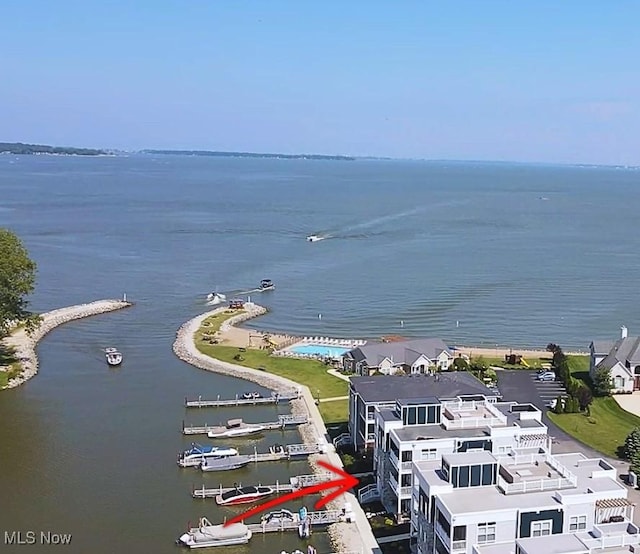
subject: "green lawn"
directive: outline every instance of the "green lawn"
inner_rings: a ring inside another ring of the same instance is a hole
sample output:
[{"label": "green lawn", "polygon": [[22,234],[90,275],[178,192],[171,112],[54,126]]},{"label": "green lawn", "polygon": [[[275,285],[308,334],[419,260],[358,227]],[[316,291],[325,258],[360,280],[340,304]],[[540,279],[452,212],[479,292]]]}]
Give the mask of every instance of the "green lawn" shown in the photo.
[{"label": "green lawn", "polygon": [[[595,398],[590,408],[590,416],[583,414],[556,414],[548,411],[549,418],[564,431],[586,444],[599,451],[612,457],[619,457],[618,448],[623,444],[626,437],[633,428],[640,427],[640,418],[622,409],[611,396],[602,398]],[[568,356],[569,366],[573,377],[588,382],[589,356]]]},{"label": "green lawn", "polygon": [[520,369],[524,370],[541,369],[543,364],[551,364],[552,356],[550,353],[549,356],[534,358],[525,357],[525,361],[529,364],[529,367],[523,364],[507,364],[504,362],[504,358],[482,356],[483,358],[487,364],[487,365],[501,367],[507,369]]},{"label": "green lawn", "polygon": [[330,424],[343,423],[348,421],[348,400],[334,400],[336,401],[322,402],[317,406],[326,424]]}]

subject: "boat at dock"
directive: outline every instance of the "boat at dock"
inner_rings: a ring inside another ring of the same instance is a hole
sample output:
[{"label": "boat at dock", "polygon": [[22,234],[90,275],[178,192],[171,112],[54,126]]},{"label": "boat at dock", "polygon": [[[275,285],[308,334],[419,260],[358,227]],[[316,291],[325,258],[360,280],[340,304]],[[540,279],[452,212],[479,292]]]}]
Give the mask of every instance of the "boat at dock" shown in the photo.
[{"label": "boat at dock", "polygon": [[285,509],[271,512],[262,516],[261,522],[266,525],[276,525],[289,524],[297,522],[297,516],[290,511]]},{"label": "boat at dock", "polygon": [[224,427],[213,427],[207,432],[207,436],[212,439],[219,438],[223,438],[247,436],[261,432],[268,428],[263,424],[252,424],[246,423],[241,419],[230,419]]},{"label": "boat at dock", "polygon": [[260,283],[259,291],[275,290],[275,285],[272,281],[271,279],[262,279]]},{"label": "boat at dock", "polygon": [[264,397],[258,392],[244,392],[242,396],[243,399],[258,399]]},{"label": "boat at dock", "polygon": [[244,455],[234,455],[234,456],[211,458],[205,458],[199,464],[201,471],[205,472],[218,471],[226,471],[239,469],[249,464],[254,459],[250,456]]},{"label": "boat at dock", "polygon": [[197,528],[191,528],[178,539],[176,543],[192,548],[206,548],[220,546],[229,546],[234,545],[247,544],[251,538],[252,532],[247,526],[242,523],[235,523],[227,526],[221,525],[212,525],[207,518],[201,517]]},{"label": "boat at dock", "polygon": [[118,366],[122,363],[123,359],[123,355],[116,348],[111,347],[105,348],[104,353],[105,351],[105,357],[108,365],[113,367]]},{"label": "boat at dock", "polygon": [[226,447],[222,446],[218,447],[214,446],[204,446],[197,443],[192,443],[191,448],[181,453],[177,462],[181,467],[196,467],[200,465],[204,459],[211,458],[220,458],[236,456],[240,453],[234,448]]},{"label": "boat at dock", "polygon": [[271,487],[267,486],[247,486],[243,487],[239,487],[233,490],[222,493],[216,499],[216,503],[219,505],[234,505],[254,502],[259,499],[274,494],[275,490]]}]

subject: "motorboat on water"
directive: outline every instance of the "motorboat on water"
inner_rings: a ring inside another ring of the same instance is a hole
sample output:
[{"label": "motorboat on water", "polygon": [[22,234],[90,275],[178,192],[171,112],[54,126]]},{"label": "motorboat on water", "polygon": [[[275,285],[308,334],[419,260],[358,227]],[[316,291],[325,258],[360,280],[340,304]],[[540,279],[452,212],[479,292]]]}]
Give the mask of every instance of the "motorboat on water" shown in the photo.
[{"label": "motorboat on water", "polygon": [[272,487],[264,486],[247,486],[243,487],[239,487],[233,490],[222,493],[216,497],[216,503],[219,505],[232,505],[255,502],[261,498],[272,495],[275,491]]},{"label": "motorboat on water", "polygon": [[200,465],[205,458],[218,458],[234,456],[238,456],[238,451],[234,448],[226,447],[222,446],[218,447],[214,446],[204,446],[196,443],[192,443],[191,448],[181,453],[177,462],[181,467],[196,467]]},{"label": "motorboat on water", "polygon": [[222,303],[227,300],[226,299],[226,295],[219,293],[216,291],[209,293],[207,296],[207,300],[209,305],[216,305]]},{"label": "motorboat on water", "polygon": [[258,433],[266,429],[266,426],[262,424],[254,424],[244,423],[242,419],[233,419],[228,420],[227,425],[223,427],[214,427],[209,430],[207,434],[208,437],[213,439],[218,438],[224,438],[245,436]]},{"label": "motorboat on water", "polygon": [[264,291],[271,290],[275,289],[275,285],[272,281],[271,279],[262,279],[260,283],[260,291]]},{"label": "motorboat on water", "polygon": [[236,456],[220,457],[215,458],[213,457],[205,458],[199,463],[202,472],[219,471],[226,471],[239,469],[249,464],[252,460],[251,456],[241,455],[234,455]]},{"label": "motorboat on water", "polygon": [[192,548],[203,548],[247,544],[251,538],[252,534],[251,530],[243,523],[234,523],[227,526],[221,525],[212,525],[207,518],[201,517],[197,528],[191,528],[176,541],[179,544]]},{"label": "motorboat on water", "polygon": [[316,242],[322,240],[322,237],[321,237],[317,235],[313,234],[306,237],[306,240],[310,242]]},{"label": "motorboat on water", "polygon": [[106,360],[108,365],[113,367],[118,366],[122,363],[123,359],[123,355],[116,348],[110,347],[104,349]]},{"label": "motorboat on water", "polygon": [[246,392],[242,394],[243,399],[258,399],[264,397],[258,392],[253,391],[255,392]]}]

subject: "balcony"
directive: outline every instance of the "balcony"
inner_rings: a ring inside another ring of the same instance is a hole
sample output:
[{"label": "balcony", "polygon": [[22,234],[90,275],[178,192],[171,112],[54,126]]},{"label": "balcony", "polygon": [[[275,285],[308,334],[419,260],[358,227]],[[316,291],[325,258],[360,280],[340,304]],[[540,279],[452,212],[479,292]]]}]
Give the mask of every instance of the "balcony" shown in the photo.
[{"label": "balcony", "polygon": [[412,487],[410,486],[404,486],[400,488],[400,496],[403,497],[410,497],[412,494]]},{"label": "balcony", "polygon": [[640,544],[640,531],[638,527],[630,522],[626,521],[624,522],[594,525],[593,531],[577,533],[578,538],[590,549],[620,548]]},{"label": "balcony", "polygon": [[390,450],[388,455],[389,459],[389,460],[393,466],[397,469],[399,468],[399,461],[397,457],[394,452]]},{"label": "balcony", "polygon": [[411,471],[412,467],[412,462],[410,461],[406,462],[401,462],[401,468],[400,466],[401,471]]},{"label": "balcony", "polygon": [[462,551],[465,552],[466,550],[466,540],[454,540],[452,543],[452,547],[451,551],[454,552]]}]

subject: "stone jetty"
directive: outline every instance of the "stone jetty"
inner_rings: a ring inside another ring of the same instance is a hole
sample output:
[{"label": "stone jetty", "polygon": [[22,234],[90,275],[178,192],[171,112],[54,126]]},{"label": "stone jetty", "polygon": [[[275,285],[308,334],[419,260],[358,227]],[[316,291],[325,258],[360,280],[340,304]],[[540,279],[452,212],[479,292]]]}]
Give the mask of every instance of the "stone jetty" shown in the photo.
[{"label": "stone jetty", "polygon": [[[3,340],[3,344],[7,347],[14,350],[16,358],[22,366],[22,373],[15,378],[10,380],[5,388],[13,388],[20,385],[37,374],[38,370],[38,360],[36,352],[37,343],[48,333],[58,326],[71,321],[130,307],[134,304],[125,300],[107,299],[62,308],[41,314],[41,321],[38,327],[29,335],[22,327],[15,330]],[[0,368],[5,371],[9,368]]]}]

